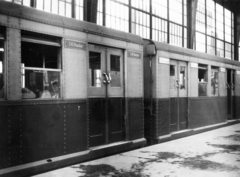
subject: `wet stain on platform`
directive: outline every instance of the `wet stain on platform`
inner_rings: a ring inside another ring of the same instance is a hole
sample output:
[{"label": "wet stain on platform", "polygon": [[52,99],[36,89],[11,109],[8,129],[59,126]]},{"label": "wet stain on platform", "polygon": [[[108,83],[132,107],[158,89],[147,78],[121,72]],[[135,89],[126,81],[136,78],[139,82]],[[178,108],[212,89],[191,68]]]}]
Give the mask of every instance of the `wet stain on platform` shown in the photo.
[{"label": "wet stain on platform", "polygon": [[161,152],[157,153],[157,158],[160,159],[167,160],[168,159],[181,158],[181,156],[177,154],[169,152]]},{"label": "wet stain on platform", "polygon": [[98,165],[80,165],[79,168],[83,171],[77,171],[80,173],[84,173],[83,177],[100,177],[104,176],[119,177],[148,177],[150,176],[146,175],[141,174],[141,171],[134,169],[136,164],[132,165],[133,171],[116,170],[116,168],[110,165],[104,164],[100,164]]},{"label": "wet stain on platform", "polygon": [[189,167],[191,169],[208,170],[215,170],[220,171],[218,170],[225,171],[230,171],[239,170],[239,168],[235,166],[232,166],[220,163],[215,162],[208,160],[203,159],[200,157],[196,157],[198,158],[188,158],[184,159],[184,161],[178,163],[185,167]]},{"label": "wet stain on platform", "polygon": [[240,151],[240,145],[230,144],[231,145],[221,144],[207,144],[209,145],[217,148],[221,148],[229,151]]},{"label": "wet stain on platform", "polygon": [[240,134],[234,134],[234,135],[219,137],[222,138],[227,139],[235,141],[240,141]]},{"label": "wet stain on platform", "polygon": [[[87,177],[100,177],[104,176],[109,177],[151,177],[148,175],[143,173],[146,168],[151,166],[152,163],[168,163],[174,165],[179,165],[185,168],[188,168],[193,170],[197,170],[220,171],[235,171],[240,170],[237,166],[233,166],[204,159],[205,158],[213,156],[222,153],[233,151],[240,151],[240,145],[212,144],[208,143],[208,145],[218,148],[222,148],[224,149],[217,152],[209,152],[198,155],[191,157],[185,157],[180,154],[171,152],[159,152],[141,151],[141,153],[153,153],[154,159],[145,159],[145,161],[140,161],[137,163],[132,164],[129,170],[124,170],[122,169],[118,170],[113,166],[107,164],[91,165],[80,165],[78,168],[82,171],[77,171],[83,174],[80,176]],[[171,159],[171,161],[167,160]]]}]

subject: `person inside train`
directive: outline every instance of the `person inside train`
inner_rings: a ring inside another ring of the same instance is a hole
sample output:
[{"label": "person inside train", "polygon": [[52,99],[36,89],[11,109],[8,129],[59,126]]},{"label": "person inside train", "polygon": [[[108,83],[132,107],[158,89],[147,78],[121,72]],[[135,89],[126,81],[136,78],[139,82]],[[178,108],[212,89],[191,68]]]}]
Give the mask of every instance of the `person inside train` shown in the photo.
[{"label": "person inside train", "polygon": [[56,80],[51,81],[51,84],[53,92],[50,94],[52,95],[51,98],[59,98],[59,86],[57,78]]},{"label": "person inside train", "polygon": [[36,96],[34,92],[25,87],[23,88],[22,89],[22,98],[25,99],[31,99],[36,98]]},{"label": "person inside train", "polygon": [[51,98],[51,93],[49,91],[49,84],[46,84],[44,87],[44,89],[42,93],[40,94],[40,98]]}]

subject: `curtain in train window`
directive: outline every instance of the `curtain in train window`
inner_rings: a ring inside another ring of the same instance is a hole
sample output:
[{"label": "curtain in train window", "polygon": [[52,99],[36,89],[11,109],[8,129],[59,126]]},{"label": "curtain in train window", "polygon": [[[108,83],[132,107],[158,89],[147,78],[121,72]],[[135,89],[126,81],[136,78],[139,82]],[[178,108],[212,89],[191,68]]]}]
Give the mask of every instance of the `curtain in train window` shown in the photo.
[{"label": "curtain in train window", "polygon": [[219,83],[218,76],[219,70],[216,68],[212,67],[211,70],[211,95],[214,96],[218,96],[219,94]]},{"label": "curtain in train window", "polygon": [[199,96],[207,96],[207,67],[208,66],[199,64],[198,69],[198,76],[199,82],[198,86]]},{"label": "curtain in train window", "polygon": [[23,99],[38,98],[42,99],[47,98],[51,99],[54,98],[61,98],[61,76],[60,78],[61,73],[60,46],[55,46],[40,44],[33,40],[33,41],[23,38],[22,41],[22,50],[21,54],[22,54],[21,60],[22,66],[21,65],[22,75],[22,89]]},{"label": "curtain in train window", "polygon": [[[4,98],[4,40],[0,38],[0,99]],[[1,34],[0,36],[1,38]]]}]

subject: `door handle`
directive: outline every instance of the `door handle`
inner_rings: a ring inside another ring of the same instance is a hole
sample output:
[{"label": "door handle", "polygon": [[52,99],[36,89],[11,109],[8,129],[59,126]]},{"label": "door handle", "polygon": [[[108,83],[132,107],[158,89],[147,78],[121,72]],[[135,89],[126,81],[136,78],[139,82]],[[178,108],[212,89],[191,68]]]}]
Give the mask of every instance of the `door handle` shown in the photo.
[{"label": "door handle", "polygon": [[104,72],[103,74],[104,78],[103,82],[104,84],[108,84],[108,80],[109,80],[107,73]]},{"label": "door handle", "polygon": [[227,82],[226,84],[226,89],[229,89],[230,87],[230,86]]},{"label": "door handle", "polygon": [[104,72],[103,75],[105,79],[103,81],[104,84],[110,84],[111,82],[111,77],[110,73],[108,74]]},{"label": "door handle", "polygon": [[108,80],[109,78],[108,82],[110,85],[112,78],[111,77],[111,73],[108,74]]}]

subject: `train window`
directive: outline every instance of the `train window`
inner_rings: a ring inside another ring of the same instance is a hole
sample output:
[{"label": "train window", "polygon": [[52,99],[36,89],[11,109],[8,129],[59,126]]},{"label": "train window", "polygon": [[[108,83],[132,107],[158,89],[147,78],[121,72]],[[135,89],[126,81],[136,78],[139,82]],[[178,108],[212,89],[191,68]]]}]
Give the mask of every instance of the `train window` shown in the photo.
[{"label": "train window", "polygon": [[101,67],[101,53],[93,52],[89,52],[89,68],[90,82],[90,86],[93,87],[101,87],[101,74],[102,76]]},{"label": "train window", "polygon": [[174,89],[175,87],[176,74],[175,69],[176,71],[175,65],[170,65],[170,89]]},{"label": "train window", "polygon": [[187,89],[185,88],[186,86],[186,67],[184,66],[180,66],[180,69],[179,82],[180,89]]},{"label": "train window", "polygon": [[198,86],[200,87],[198,87],[199,91],[198,89],[199,93],[199,96],[207,96],[207,65],[203,65],[199,64],[198,69],[198,76],[199,82]]},{"label": "train window", "polygon": [[110,74],[111,72],[111,87],[121,87],[120,69],[120,56],[112,55],[111,54],[110,62],[111,70]]},{"label": "train window", "polygon": [[4,40],[0,38],[0,99],[4,98]]},{"label": "train window", "polygon": [[217,96],[219,95],[219,91],[218,86],[219,84],[218,79],[218,75],[219,71],[218,68],[212,67],[211,70],[211,95],[213,96]]},{"label": "train window", "polygon": [[61,98],[60,81],[61,68],[60,55],[60,47],[56,46],[47,45],[36,43],[22,41],[22,87],[23,99],[36,98],[42,98],[40,99],[49,98]]}]

